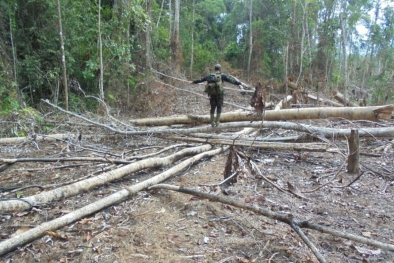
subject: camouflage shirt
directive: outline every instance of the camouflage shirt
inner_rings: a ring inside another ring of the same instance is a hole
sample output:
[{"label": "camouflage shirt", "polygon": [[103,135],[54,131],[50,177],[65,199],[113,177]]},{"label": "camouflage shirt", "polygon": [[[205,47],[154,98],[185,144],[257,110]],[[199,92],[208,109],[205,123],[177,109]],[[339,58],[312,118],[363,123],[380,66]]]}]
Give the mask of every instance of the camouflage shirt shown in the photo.
[{"label": "camouflage shirt", "polygon": [[[238,81],[233,78],[228,76],[225,74],[221,73],[221,78],[223,83],[225,81],[235,85],[241,85],[241,82]],[[210,77],[212,73],[200,78],[195,80],[192,82],[196,84],[206,81]]]}]

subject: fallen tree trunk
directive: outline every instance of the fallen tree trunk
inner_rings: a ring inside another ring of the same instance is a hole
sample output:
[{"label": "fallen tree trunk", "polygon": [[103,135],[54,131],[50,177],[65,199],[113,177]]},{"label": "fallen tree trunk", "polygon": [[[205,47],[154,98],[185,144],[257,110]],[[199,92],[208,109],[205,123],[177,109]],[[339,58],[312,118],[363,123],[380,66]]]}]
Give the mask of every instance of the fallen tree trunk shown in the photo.
[{"label": "fallen tree trunk", "polygon": [[[265,121],[317,119],[332,118],[344,118],[350,120],[362,120],[379,121],[385,119],[390,119],[394,106],[394,105],[389,105],[385,106],[355,107],[344,107],[338,108],[328,107],[314,108],[292,109],[288,109],[277,111],[265,111],[263,116]],[[178,124],[205,123],[210,122],[210,115],[191,116],[183,115],[181,116],[176,116],[160,118],[150,118],[129,120],[131,124],[139,126],[160,126]],[[249,121],[255,121],[262,120],[263,117],[259,115],[254,115],[247,112],[229,112],[227,113],[222,113],[220,121],[222,122]]]},{"label": "fallen tree trunk", "polygon": [[105,158],[97,157],[69,157],[65,158],[24,158],[4,159],[0,159],[0,164],[2,163],[6,163],[11,164],[19,162],[66,162],[74,161],[95,162],[105,163],[120,164],[129,164],[133,162],[133,161],[114,159]]},{"label": "fallen tree trunk", "polygon": [[345,100],[345,98],[343,94],[339,92],[335,91],[333,93],[335,99],[336,99],[341,103],[346,106],[355,107],[357,107],[360,106],[352,102],[348,99]]},{"label": "fallen tree trunk", "polygon": [[77,182],[35,195],[20,199],[0,200],[0,213],[32,209],[32,207],[41,203],[46,203],[76,195],[80,193],[119,179],[131,173],[147,168],[164,166],[172,163],[186,156],[198,154],[202,152],[210,150],[212,146],[208,144],[197,147],[195,147],[182,150],[166,157],[156,157],[138,161],[109,172]]},{"label": "fallen tree trunk", "polygon": [[[48,142],[49,141],[60,141],[58,140],[65,141],[77,141],[78,139],[79,134],[50,134],[46,135],[42,134],[34,134],[34,136],[18,137],[4,138],[0,138],[0,144],[14,144],[23,142],[34,141],[39,142],[44,141]],[[107,138],[113,136],[113,137],[120,136],[119,134],[85,134],[87,135],[82,135],[83,139],[97,139]]]},{"label": "fallen tree trunk", "polygon": [[247,141],[245,140],[236,140],[238,139],[230,140],[220,139],[198,138],[188,137],[170,136],[166,136],[166,139],[178,141],[184,141],[198,143],[204,143],[224,145],[229,145],[250,147],[263,149],[282,150],[296,151],[317,152],[337,152],[337,149],[330,149],[326,143],[278,143],[280,142],[273,143],[267,142],[263,142],[252,140]]},{"label": "fallen tree trunk", "polygon": [[34,228],[20,234],[12,237],[0,243],[0,256],[5,254],[19,247],[45,235],[45,231],[53,231],[101,210],[124,200],[137,192],[159,183],[167,179],[192,165],[201,159],[213,156],[222,152],[228,149],[228,147],[224,147],[197,154],[189,159],[185,160],[164,172],[140,183],[128,187],[113,194],[74,211],[61,217],[42,224]]},{"label": "fallen tree trunk", "polygon": [[276,105],[274,110],[280,110],[284,108],[284,104],[285,105],[289,104],[287,103],[293,100],[293,96],[289,95],[287,97],[283,99]]},{"label": "fallen tree trunk", "polygon": [[318,97],[311,94],[308,94],[308,98],[315,101],[319,102],[326,106],[332,106],[339,107],[343,107],[343,104],[327,99],[320,98],[316,98]]}]

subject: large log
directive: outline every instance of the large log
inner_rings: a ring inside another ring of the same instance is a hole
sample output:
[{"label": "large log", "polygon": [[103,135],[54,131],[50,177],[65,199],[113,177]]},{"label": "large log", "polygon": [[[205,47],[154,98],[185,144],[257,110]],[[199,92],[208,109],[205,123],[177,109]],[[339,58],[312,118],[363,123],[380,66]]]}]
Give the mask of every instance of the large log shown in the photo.
[{"label": "large log", "polygon": [[206,144],[201,146],[185,149],[165,157],[157,157],[149,158],[135,162],[112,171],[71,184],[48,191],[43,192],[39,194],[27,197],[20,200],[14,199],[0,201],[0,213],[32,209],[31,208],[32,206],[43,203],[46,203],[76,195],[89,190],[119,179],[134,172],[147,168],[159,167],[170,164],[187,156],[194,155],[210,150],[213,146]]},{"label": "large log", "polygon": [[[384,106],[356,107],[345,107],[337,108],[330,107],[312,108],[292,109],[288,109],[277,111],[264,111],[264,120],[268,121],[291,120],[319,119],[330,118],[344,118],[350,120],[362,120],[379,121],[385,119],[390,119],[394,106],[394,105],[388,105]],[[130,123],[137,126],[160,126],[177,124],[210,123],[210,116],[206,115],[194,116],[182,115],[180,116],[175,116],[159,118],[150,118],[130,120]],[[254,115],[247,112],[231,112],[227,113],[222,113],[220,121],[223,122],[246,121],[253,121],[262,120],[262,116]]]}]

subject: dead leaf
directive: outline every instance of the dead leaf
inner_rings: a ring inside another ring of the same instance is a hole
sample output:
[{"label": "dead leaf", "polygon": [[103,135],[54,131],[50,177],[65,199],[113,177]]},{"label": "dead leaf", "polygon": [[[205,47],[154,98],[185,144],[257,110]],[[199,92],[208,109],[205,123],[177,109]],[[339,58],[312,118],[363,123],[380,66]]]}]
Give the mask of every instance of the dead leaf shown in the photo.
[{"label": "dead leaf", "polygon": [[84,218],[78,222],[83,225],[88,223],[92,221],[94,218]]},{"label": "dead leaf", "polygon": [[60,234],[56,232],[47,230],[48,231],[44,231],[45,234],[53,237],[58,239],[67,240],[67,237],[65,237]]},{"label": "dead leaf", "polygon": [[89,231],[85,236],[86,237],[84,237],[86,241],[88,241],[93,237]]},{"label": "dead leaf", "polygon": [[31,229],[29,228],[31,227],[24,226],[22,227],[21,227],[16,231],[15,232],[15,233],[11,235],[13,237],[25,232]]}]

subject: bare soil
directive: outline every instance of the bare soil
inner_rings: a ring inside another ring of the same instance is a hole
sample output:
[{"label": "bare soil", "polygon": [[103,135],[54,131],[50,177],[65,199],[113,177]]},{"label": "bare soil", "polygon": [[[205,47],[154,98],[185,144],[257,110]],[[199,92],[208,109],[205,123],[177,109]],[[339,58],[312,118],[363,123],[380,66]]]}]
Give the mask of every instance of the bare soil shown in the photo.
[{"label": "bare soil", "polygon": [[[60,229],[1,257],[0,262],[215,262],[317,262],[313,254],[293,230],[287,225],[244,210],[175,192],[161,190],[157,191],[142,191],[127,200]],[[328,226],[338,230],[367,237],[394,245],[394,211],[392,203],[394,192],[393,173],[394,161],[394,150],[390,148],[385,152],[380,146],[389,145],[389,140],[361,139],[361,152],[365,154],[376,153],[376,156],[361,155],[360,161],[363,173],[360,177],[346,173],[346,165],[340,169],[345,160],[340,154],[275,151],[267,151],[245,148],[236,148],[246,154],[259,165],[264,176],[268,176],[284,189],[288,190],[288,183],[296,187],[308,199],[300,199],[290,193],[283,193],[265,182],[259,175],[252,175],[247,169],[238,176],[238,182],[228,189],[229,196],[240,201],[259,206],[278,212],[291,213],[297,218]],[[104,139],[86,140],[73,144],[67,141],[30,143],[0,146],[0,158],[74,156],[122,156],[126,157],[143,155],[154,152],[175,143],[151,136],[112,136]],[[158,169],[147,169],[127,176],[120,180],[74,197],[33,208],[32,210],[0,215],[0,241],[10,237],[82,207],[123,188],[158,174],[170,167]],[[5,195],[9,188],[35,185],[50,189],[67,182],[101,173],[109,164],[72,162],[68,163],[18,163],[0,174],[0,182],[3,198],[27,196],[41,192],[39,188],[31,188]],[[329,262],[394,262],[394,253],[385,251],[311,230],[303,230]],[[228,152],[219,155],[195,164],[187,170],[173,177],[165,183],[183,186],[214,194],[224,195],[218,186],[206,186],[222,182]],[[167,100],[167,111],[161,111],[157,107],[152,115],[209,113],[208,99],[192,96],[185,92],[178,92],[176,101]],[[368,125],[368,123],[333,120],[308,121],[309,124],[337,127],[350,127]],[[251,93],[241,95],[234,91],[228,91],[225,100],[247,107]],[[295,135],[294,131],[265,129],[261,133],[275,137]],[[108,132],[96,127],[78,127],[86,134],[98,134]],[[56,132],[75,133],[77,129],[72,126],[58,126]],[[347,148],[345,140],[331,141],[347,155]],[[202,86],[194,86],[189,88],[202,94]],[[164,87],[158,87],[156,91],[164,96]],[[63,120],[81,122],[63,115]],[[312,190],[330,181],[331,183],[317,190]],[[174,149],[159,156],[166,156],[178,149]],[[226,105],[224,111],[237,109]],[[137,116],[123,116],[125,121]],[[223,135],[235,131],[223,131]]]}]

